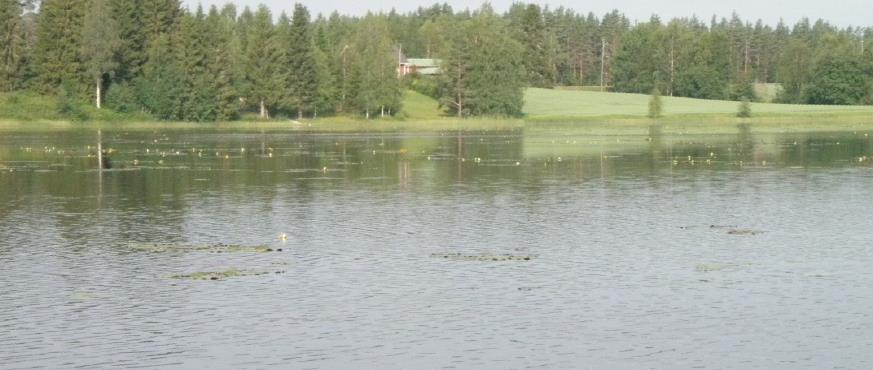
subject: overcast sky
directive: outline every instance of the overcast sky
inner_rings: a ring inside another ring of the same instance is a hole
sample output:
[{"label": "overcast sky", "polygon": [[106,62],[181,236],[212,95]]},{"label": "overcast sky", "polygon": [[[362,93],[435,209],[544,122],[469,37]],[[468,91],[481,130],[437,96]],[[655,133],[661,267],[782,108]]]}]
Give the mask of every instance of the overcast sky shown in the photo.
[{"label": "overcast sky", "polygon": [[[543,0],[535,3],[556,7],[561,5],[585,13],[592,11],[596,14],[601,15],[613,9],[618,9],[633,20],[646,20],[653,14],[658,14],[663,19],[678,17],[688,17],[695,15],[702,19],[709,20],[713,14],[722,17],[729,17],[733,11],[737,11],[744,20],[752,20],[763,19],[766,23],[775,25],[781,17],[791,24],[805,16],[814,19],[822,18],[838,26],[873,26],[873,1],[869,0],[677,0],[610,0],[588,1]],[[300,0],[313,13],[322,13],[327,14],[335,10],[345,14],[359,15],[371,11],[396,9],[400,11],[413,10],[419,6],[434,4],[434,0],[362,0],[358,1],[338,0]],[[263,2],[277,14],[282,11],[291,12],[295,0],[237,0],[231,1],[241,8],[246,5],[254,8]],[[223,0],[183,0],[188,6],[195,7],[199,3],[207,7],[214,4],[223,5],[229,1]],[[449,3],[456,9],[463,9],[480,2],[448,0],[443,2]],[[495,0],[490,3],[500,11],[505,10],[514,0]]]}]

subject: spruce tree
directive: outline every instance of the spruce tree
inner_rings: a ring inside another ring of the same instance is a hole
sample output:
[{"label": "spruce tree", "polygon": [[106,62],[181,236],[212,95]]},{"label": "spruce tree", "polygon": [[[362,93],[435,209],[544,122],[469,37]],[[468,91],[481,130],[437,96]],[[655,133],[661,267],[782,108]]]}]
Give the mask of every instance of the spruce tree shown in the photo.
[{"label": "spruce tree", "polygon": [[104,88],[104,77],[112,75],[118,66],[116,55],[121,45],[116,22],[112,16],[108,0],[91,0],[84,18],[83,23],[81,46],[82,44],[81,56],[84,67],[95,91],[94,100],[97,108],[101,108]]},{"label": "spruce tree", "polygon": [[162,35],[172,33],[175,29],[179,22],[183,13],[180,4],[180,0],[141,0],[141,13],[142,19],[140,31],[145,39],[145,46],[149,47],[151,42],[153,42]]},{"label": "spruce tree", "polygon": [[12,91],[21,87],[23,83],[27,47],[25,41],[22,21],[21,17],[22,9],[17,0],[0,0],[0,91]]},{"label": "spruce tree", "polygon": [[167,120],[180,119],[182,110],[180,104],[183,98],[184,90],[184,70],[180,67],[171,44],[169,35],[162,35],[151,42],[147,55],[147,61],[143,66],[142,76],[137,79],[136,84],[139,99],[145,111],[160,119]]},{"label": "spruce tree", "polygon": [[280,41],[272,21],[272,17],[269,10],[266,6],[260,6],[254,15],[251,24],[247,30],[246,59],[247,98],[258,107],[260,119],[269,119],[269,108],[279,103],[282,97],[286,83],[283,63],[285,56],[280,46]]},{"label": "spruce tree", "polygon": [[521,115],[523,106],[523,88],[529,75],[525,73],[521,52],[523,47],[511,37],[501,19],[497,17],[489,6],[484,6],[474,16],[460,27],[454,37],[449,57],[443,65],[444,71],[441,81],[443,96],[440,103],[451,113],[461,116],[479,116],[483,115],[514,116]]},{"label": "spruce tree", "polygon": [[524,47],[524,52],[523,56],[524,64],[528,77],[528,85],[535,87],[540,87],[551,88],[554,84],[555,79],[554,58],[555,58],[553,45],[550,41],[550,35],[545,23],[539,6],[534,4],[528,4],[524,10],[521,21],[519,40]]},{"label": "spruce tree", "polygon": [[295,8],[288,33],[285,38],[287,45],[288,65],[289,103],[297,112],[298,119],[302,118],[305,113],[313,112],[317,98],[319,81],[319,76],[314,44],[311,29],[309,12],[304,6],[298,3]]},{"label": "spruce tree", "polygon": [[84,78],[85,74],[81,62],[81,31],[86,7],[84,0],[46,0],[42,2],[38,17],[36,34],[37,40],[34,52],[34,69],[37,75],[36,88],[43,92],[54,92],[63,81],[68,84],[67,88],[77,93],[86,91]]},{"label": "spruce tree", "polygon": [[117,53],[118,66],[115,75],[115,81],[131,81],[138,77],[146,56],[146,38],[143,32],[143,2],[138,0],[111,0],[111,12],[116,24],[118,36],[120,40],[120,44]]}]

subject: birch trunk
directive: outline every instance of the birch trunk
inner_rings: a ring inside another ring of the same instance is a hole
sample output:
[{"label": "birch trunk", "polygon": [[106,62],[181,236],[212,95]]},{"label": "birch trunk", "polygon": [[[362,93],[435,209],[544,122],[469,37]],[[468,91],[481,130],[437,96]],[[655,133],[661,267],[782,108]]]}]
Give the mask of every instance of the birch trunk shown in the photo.
[{"label": "birch trunk", "polygon": [[96,101],[95,99],[96,106],[99,110],[100,109],[102,108],[101,103],[101,83],[99,82],[97,82],[96,87]]},{"label": "birch trunk", "polygon": [[260,118],[263,119],[267,119],[269,118],[269,114],[266,107],[264,100],[262,100],[264,99],[260,100]]}]

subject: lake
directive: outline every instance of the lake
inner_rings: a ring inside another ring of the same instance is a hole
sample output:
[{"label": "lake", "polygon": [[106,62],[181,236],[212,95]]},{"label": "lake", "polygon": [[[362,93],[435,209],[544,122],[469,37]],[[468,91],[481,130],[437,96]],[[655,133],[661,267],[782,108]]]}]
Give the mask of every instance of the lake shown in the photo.
[{"label": "lake", "polygon": [[742,124],[735,133],[706,136],[663,133],[659,126],[624,136],[594,135],[544,127],[506,131],[407,133],[322,133],[290,131],[144,130],[104,129],[100,133],[109,168],[98,171],[96,130],[0,131],[0,368],[325,368],[477,368],[724,368],[769,369],[873,368],[873,132],[759,134]]}]

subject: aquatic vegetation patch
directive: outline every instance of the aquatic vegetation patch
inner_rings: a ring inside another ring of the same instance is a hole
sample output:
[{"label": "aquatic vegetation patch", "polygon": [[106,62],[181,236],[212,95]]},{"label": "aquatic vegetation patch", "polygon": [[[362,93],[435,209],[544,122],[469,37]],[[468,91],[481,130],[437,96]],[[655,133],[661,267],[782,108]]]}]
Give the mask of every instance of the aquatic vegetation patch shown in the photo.
[{"label": "aquatic vegetation patch", "polygon": [[739,269],[739,268],[751,266],[751,263],[700,263],[695,266],[695,271],[704,273]]},{"label": "aquatic vegetation patch", "polygon": [[251,246],[238,245],[218,243],[216,244],[192,244],[188,245],[184,244],[140,243],[130,243],[129,245],[133,250],[152,253],[182,253],[193,252],[216,253],[260,253],[283,252],[283,248],[273,248],[265,245]]},{"label": "aquatic vegetation patch", "polygon": [[495,254],[474,254],[452,253],[434,253],[430,257],[441,259],[456,261],[469,261],[492,262],[523,261],[530,261],[536,258],[536,256],[530,255]]},{"label": "aquatic vegetation patch", "polygon": [[257,271],[247,270],[229,269],[222,271],[200,272],[195,272],[190,274],[174,275],[169,278],[183,280],[214,281],[224,280],[234,278],[249,277],[271,275],[282,274],[286,271]]},{"label": "aquatic vegetation patch", "polygon": [[764,233],[764,231],[749,229],[731,229],[726,232],[730,235],[741,236],[754,236],[759,235]]}]

